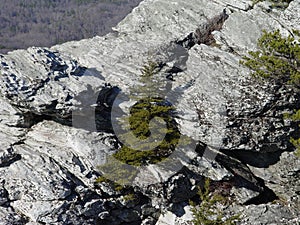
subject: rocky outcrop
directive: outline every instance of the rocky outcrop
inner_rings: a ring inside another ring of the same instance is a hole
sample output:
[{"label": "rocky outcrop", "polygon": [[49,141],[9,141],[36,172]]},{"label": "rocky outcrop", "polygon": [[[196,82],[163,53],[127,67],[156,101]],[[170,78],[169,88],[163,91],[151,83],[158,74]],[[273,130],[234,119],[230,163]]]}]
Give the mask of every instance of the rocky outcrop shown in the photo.
[{"label": "rocky outcrop", "polygon": [[[299,105],[299,96],[292,88],[271,83],[262,83],[250,77],[250,71],[239,63],[243,55],[256,48],[256,41],[264,29],[279,29],[285,34],[296,28],[300,16],[298,11],[300,2],[295,0],[284,10],[271,9],[264,1],[252,7],[252,1],[236,1],[221,0],[213,1],[193,0],[188,2],[181,0],[166,2],[159,0],[145,0],[115,28],[113,33],[100,37],[55,46],[49,49],[36,47],[11,52],[1,56],[0,137],[1,146],[0,159],[0,224],[187,224],[192,219],[188,200],[196,196],[198,186],[202,186],[204,178],[211,178],[214,191],[223,193],[232,200],[231,207],[224,209],[226,214],[241,213],[241,224],[296,224],[299,220],[299,160],[293,154],[289,139],[297,130],[297,125],[283,119],[283,114]],[[130,97],[130,88],[139,84],[140,68],[150,60],[158,62],[159,67],[156,79],[165,85],[160,94],[177,109],[176,120],[182,137],[176,149],[167,161],[139,168],[121,164],[111,156],[119,149],[118,133],[114,128],[116,110],[127,112],[134,102]],[[95,182],[100,175],[111,179],[105,179]],[[125,185],[120,186],[115,181]]]}]

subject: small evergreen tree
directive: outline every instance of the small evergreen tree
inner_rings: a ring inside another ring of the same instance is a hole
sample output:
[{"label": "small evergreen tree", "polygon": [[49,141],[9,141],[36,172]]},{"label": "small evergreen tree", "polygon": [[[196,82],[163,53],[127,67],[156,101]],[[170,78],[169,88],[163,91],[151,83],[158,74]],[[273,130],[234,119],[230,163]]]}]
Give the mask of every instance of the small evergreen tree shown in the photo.
[{"label": "small evergreen tree", "polygon": [[[252,76],[266,80],[271,80],[282,85],[291,85],[295,87],[295,90],[299,92],[300,84],[300,39],[296,39],[297,35],[299,37],[300,31],[293,31],[293,35],[289,35],[288,37],[284,37],[280,34],[279,29],[273,32],[269,32],[263,31],[263,35],[261,37],[258,41],[258,51],[253,52],[249,52],[249,56],[244,58],[244,60],[240,62],[250,68],[253,72],[252,71]],[[300,156],[300,139],[291,138],[291,141],[297,149],[296,154]],[[300,109],[296,108],[294,114],[290,118],[294,121],[300,121]]]},{"label": "small evergreen tree", "polygon": [[258,46],[259,50],[254,52],[253,51],[249,52],[250,57],[244,57],[244,61],[241,62],[248,67],[253,70],[252,75],[256,77],[272,79],[283,84],[287,83],[292,84],[299,87],[300,81],[300,49],[299,42],[300,40],[296,41],[294,37],[291,35],[287,37],[283,37],[278,30],[273,32],[269,32],[263,31],[262,37],[258,41]]},{"label": "small evergreen tree", "polygon": [[198,206],[192,201],[190,201],[190,205],[193,206],[191,210],[193,215],[193,219],[192,221],[194,225],[231,225],[236,224],[240,217],[240,215],[236,215],[232,216],[226,218],[223,212],[217,208],[217,204],[219,203],[223,203],[225,199],[224,198],[223,196],[210,193],[210,180],[206,178],[203,190],[199,189],[198,194],[200,198],[201,202]]},{"label": "small evergreen tree", "polygon": [[[140,81],[136,86],[130,88],[130,99],[136,102],[130,109],[129,115],[121,114],[119,109],[115,110],[118,112],[115,119],[118,132],[117,136],[120,142],[121,148],[111,156],[107,156],[107,162],[99,167],[99,169],[103,175],[97,179],[96,183],[109,183],[118,190],[133,182],[136,176],[139,172],[139,167],[160,162],[168,157],[175,149],[178,144],[181,137],[177,124],[174,118],[175,108],[162,96],[165,92],[161,91],[165,85],[162,78],[158,76],[159,67],[155,62],[150,62],[144,66],[141,72]],[[150,135],[153,142],[149,141]],[[125,129],[121,129],[122,125]]]},{"label": "small evergreen tree", "polygon": [[[137,101],[131,108],[129,118],[124,118],[124,120],[129,119],[130,131],[121,134],[122,139],[126,140],[126,141],[118,152],[114,154],[115,158],[127,164],[135,166],[139,166],[156,163],[164,159],[170,155],[178,143],[180,135],[177,125],[173,117],[174,115],[175,109],[164,97],[166,96],[159,96],[164,85],[162,79],[158,75],[159,66],[154,62],[150,62],[143,67],[141,76],[140,77],[140,84],[135,87],[131,88],[131,98]],[[151,133],[150,126],[154,118],[160,118],[160,120],[156,120],[152,128],[155,132]],[[142,141],[150,137],[154,140],[152,143]],[[138,150],[131,147],[132,146],[138,146],[138,149],[145,149],[143,150]],[[127,142],[131,146],[126,146]],[[134,133],[134,139],[132,136]],[[155,142],[159,142],[159,145]]]}]

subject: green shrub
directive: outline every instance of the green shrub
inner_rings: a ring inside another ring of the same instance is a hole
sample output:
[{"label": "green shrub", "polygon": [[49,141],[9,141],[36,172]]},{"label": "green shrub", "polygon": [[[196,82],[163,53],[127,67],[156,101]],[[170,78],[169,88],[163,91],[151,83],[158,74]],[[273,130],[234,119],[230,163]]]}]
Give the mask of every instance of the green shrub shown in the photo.
[{"label": "green shrub", "polygon": [[292,138],[290,140],[291,142],[296,148],[297,149],[295,153],[296,156],[300,157],[300,138],[296,139]]},{"label": "green shrub", "polygon": [[130,193],[125,195],[123,196],[125,197],[123,197],[126,202],[135,201],[137,197],[136,196],[134,193]]},{"label": "green shrub", "polygon": [[[290,140],[291,143],[295,146],[296,150],[295,155],[299,157],[300,157],[300,138],[295,138],[291,137]],[[294,114],[290,115],[288,115],[288,119],[292,119],[293,121],[298,122],[300,121],[300,109],[296,110],[295,110]]]},{"label": "green shrub", "polygon": [[[126,140],[126,144],[122,144],[121,148],[116,153],[111,156],[108,156],[107,161],[104,165],[99,166],[100,172],[106,175],[98,178],[96,182],[100,183],[105,182],[110,184],[117,191],[123,191],[124,187],[134,180],[138,172],[138,168],[135,167],[157,163],[165,159],[170,155],[177,145],[181,136],[176,123],[173,117],[175,110],[173,106],[164,99],[158,95],[162,85],[161,79],[158,77],[154,77],[157,73],[158,67],[156,63],[150,62],[143,67],[140,79],[141,84],[134,88],[131,88],[131,98],[137,101],[130,109],[129,118],[122,118],[121,125],[127,120],[129,121],[130,130],[118,136]],[[156,139],[161,140],[161,136],[164,135],[164,139],[157,145],[155,142],[152,149],[152,143],[143,143],[142,140],[147,139],[150,135]],[[159,123],[155,124],[155,133],[151,133],[149,122],[156,117],[160,118],[163,124]],[[134,149],[126,145],[128,143],[132,146],[139,146],[139,149],[149,149],[144,151]],[[129,132],[138,138],[130,139]],[[136,166],[134,167],[128,167],[128,165]]]},{"label": "green shrub", "polygon": [[198,206],[192,201],[190,201],[190,205],[193,206],[191,210],[193,215],[193,219],[192,221],[194,225],[229,225],[236,224],[240,217],[240,215],[236,215],[228,217],[224,216],[224,212],[217,208],[217,204],[219,203],[224,204],[225,200],[223,196],[210,193],[209,186],[210,188],[210,180],[206,178],[203,190],[199,189],[198,194],[200,198],[201,202]]},{"label": "green shrub", "polygon": [[97,178],[95,182],[98,183],[109,183],[110,181],[110,180],[103,176],[101,176]]},{"label": "green shrub", "polygon": [[[160,162],[170,155],[177,145],[180,137],[180,134],[173,116],[175,108],[163,98],[159,96],[159,90],[161,86],[160,79],[154,76],[157,74],[157,64],[153,62],[149,62],[148,65],[145,65],[142,70],[142,74],[140,80],[141,85],[132,89],[132,98],[137,101],[131,108],[129,118],[124,118],[124,120],[129,119],[130,131],[120,135],[132,146],[139,146],[139,149],[146,149],[144,150],[137,150],[123,144],[117,153],[114,154],[114,157],[124,163],[135,166],[140,166]],[[163,120],[155,124],[155,133],[151,133],[149,124],[151,120],[158,117]],[[145,143],[141,142],[151,136],[153,139],[160,140],[163,135],[165,137],[157,147],[157,143]],[[128,132],[132,132],[136,138],[132,140]]]},{"label": "green shrub", "polygon": [[269,32],[263,31],[262,37],[258,41],[258,46],[259,50],[254,52],[253,51],[249,52],[250,57],[244,57],[242,63],[248,67],[253,70],[252,75],[256,77],[272,79],[278,81],[282,83],[288,83],[299,87],[300,81],[300,71],[299,67],[300,63],[300,48],[299,44],[291,34],[287,37],[283,37],[278,30],[277,30],[273,32]]},{"label": "green shrub", "polygon": [[105,176],[101,176],[99,177],[94,181],[97,183],[106,183],[111,185],[115,191],[122,191],[125,186],[113,181],[112,181],[106,177]]},{"label": "green shrub", "polygon": [[[264,31],[262,37],[258,41],[258,51],[253,52],[249,52],[249,56],[243,58],[241,63],[248,67],[253,71],[252,74],[255,77],[263,79],[267,81],[270,80],[283,85],[292,85],[296,91],[299,91],[300,83],[300,39],[296,40],[296,36],[300,36],[300,32],[295,30],[292,34],[287,37],[283,37],[277,29],[276,31],[272,32],[268,32]],[[295,111],[294,115],[288,116],[284,115],[284,118],[288,117],[294,121],[300,121],[300,109],[294,109]],[[296,154],[300,156],[300,139],[295,139],[291,138],[291,141],[297,149]]]}]

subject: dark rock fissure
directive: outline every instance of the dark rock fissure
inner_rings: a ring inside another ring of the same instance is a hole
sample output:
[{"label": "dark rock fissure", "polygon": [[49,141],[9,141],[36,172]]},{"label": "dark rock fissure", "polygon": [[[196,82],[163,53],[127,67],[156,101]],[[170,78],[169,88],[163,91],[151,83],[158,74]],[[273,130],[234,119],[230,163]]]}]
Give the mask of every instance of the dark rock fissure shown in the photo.
[{"label": "dark rock fissure", "polygon": [[278,198],[274,192],[269,188],[265,185],[265,181],[262,179],[254,175],[250,169],[244,164],[238,160],[226,155],[220,154],[219,153],[216,157],[216,161],[219,163],[232,173],[234,174],[234,186],[239,187],[244,187],[251,190],[260,192],[259,196],[261,197],[256,197],[247,201],[247,204],[263,204],[274,201],[274,200]]},{"label": "dark rock fissure", "polygon": [[215,41],[212,34],[213,31],[217,31],[221,30],[224,23],[229,17],[228,13],[227,15],[225,8],[222,13],[210,19],[205,23],[200,25],[198,29],[195,31],[191,33],[185,38],[182,40],[177,41],[176,43],[188,49],[191,49],[194,45],[199,44],[203,44],[210,45],[214,43]]},{"label": "dark rock fissure", "polygon": [[23,118],[23,120],[19,122],[18,127],[23,128],[30,128],[35,125],[46,120],[50,121],[54,121],[59,123],[60,124],[70,126],[72,125],[71,115],[63,117],[59,117],[59,115],[55,115],[39,114],[32,112],[26,112],[22,114]]},{"label": "dark rock fissure", "polygon": [[268,152],[258,152],[247,150],[240,149],[234,150],[220,149],[221,152],[229,156],[237,159],[243,163],[243,164],[247,164],[255,167],[262,168],[267,168],[268,166],[276,164],[280,159],[280,157],[283,152],[284,151]]},{"label": "dark rock fissure", "polygon": [[245,202],[244,205],[249,205],[253,204],[256,205],[265,204],[275,201],[273,200],[278,200],[279,198],[271,189],[265,186],[264,185],[264,190],[257,196]]},{"label": "dark rock fissure", "polygon": [[5,153],[4,151],[4,154],[0,156],[0,168],[3,167],[8,167],[15,162],[21,160],[21,158],[22,158],[20,154],[14,152],[13,147],[12,145]]},{"label": "dark rock fissure", "polygon": [[[257,154],[246,150],[241,150],[237,151],[220,149],[220,153],[217,155],[215,160],[222,166],[232,173],[234,176],[231,180],[227,181],[222,181],[217,185],[212,186],[222,186],[221,184],[225,184],[225,190],[228,186],[234,186],[238,188],[240,187],[244,187],[251,190],[259,192],[259,196],[253,198],[249,200],[243,204],[264,204],[278,199],[277,195],[269,188],[265,184],[264,180],[254,175],[251,171],[246,164],[252,165],[258,167],[266,167],[279,161],[279,158],[282,152],[280,151],[276,153],[264,153],[272,156],[271,159],[264,158],[265,155],[257,159]],[[195,151],[201,156],[204,154],[204,151],[210,151],[204,143],[199,142]]]}]

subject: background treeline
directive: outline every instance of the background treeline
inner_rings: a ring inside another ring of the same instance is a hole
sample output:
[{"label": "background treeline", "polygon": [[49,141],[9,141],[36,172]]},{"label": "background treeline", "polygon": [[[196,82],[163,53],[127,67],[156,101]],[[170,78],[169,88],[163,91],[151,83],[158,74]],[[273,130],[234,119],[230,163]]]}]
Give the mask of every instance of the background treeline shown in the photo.
[{"label": "background treeline", "polygon": [[32,46],[50,46],[58,43],[92,37],[96,35],[103,35],[111,31],[111,27],[115,26],[118,22],[126,16],[141,0],[1,0],[0,9],[0,53],[5,53],[13,49],[26,48]]}]

